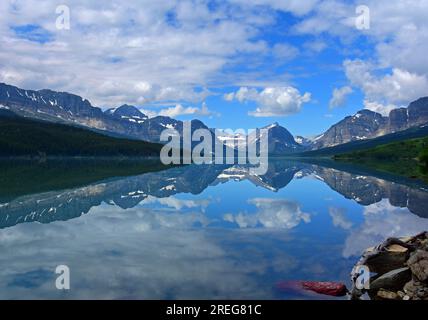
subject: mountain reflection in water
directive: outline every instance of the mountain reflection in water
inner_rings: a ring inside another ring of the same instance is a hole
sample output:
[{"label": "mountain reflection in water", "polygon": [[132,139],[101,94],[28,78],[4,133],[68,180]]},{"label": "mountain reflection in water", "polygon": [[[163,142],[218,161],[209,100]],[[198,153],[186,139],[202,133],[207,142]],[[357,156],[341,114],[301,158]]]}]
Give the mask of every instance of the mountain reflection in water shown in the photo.
[{"label": "mountain reflection in water", "polygon": [[[348,274],[362,250],[390,236],[402,236],[428,229],[428,189],[422,184],[355,168],[340,168],[334,165],[306,163],[284,160],[270,162],[268,172],[263,176],[252,175],[246,166],[193,165],[137,174],[107,170],[100,164],[91,167],[92,182],[83,165],[69,167],[67,176],[54,175],[55,163],[42,175],[43,165],[21,166],[10,174],[3,170],[0,179],[3,186],[0,196],[0,263],[5,267],[0,272],[0,289],[0,298],[146,298],[150,299],[189,298],[254,298],[261,299],[314,298],[295,293],[278,292],[274,287],[277,282],[287,280],[327,280],[348,282]],[[54,288],[55,266],[61,264],[70,266],[73,288],[68,293],[60,292]],[[19,181],[19,171],[40,179]],[[63,180],[74,176],[73,183]]]}]

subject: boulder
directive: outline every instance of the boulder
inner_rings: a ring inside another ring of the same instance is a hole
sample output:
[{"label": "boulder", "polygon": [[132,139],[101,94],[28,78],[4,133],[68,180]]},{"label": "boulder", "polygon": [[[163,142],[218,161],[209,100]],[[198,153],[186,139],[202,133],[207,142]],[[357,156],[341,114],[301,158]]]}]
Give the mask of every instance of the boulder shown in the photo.
[{"label": "boulder", "polygon": [[408,248],[406,248],[400,245],[397,244],[393,244],[387,247],[386,248],[387,251],[392,252],[399,253],[403,253],[408,251]]},{"label": "boulder", "polygon": [[424,300],[428,300],[428,289],[423,283],[418,281],[418,280],[413,279],[407,283],[404,287],[404,291],[409,298],[411,299],[418,300],[422,299]]},{"label": "boulder", "polygon": [[377,296],[381,299],[390,300],[396,300],[400,299],[399,295],[397,293],[390,291],[382,289],[377,292]]},{"label": "boulder", "polygon": [[400,269],[393,270],[382,275],[370,283],[370,290],[378,290],[382,288],[392,290],[397,290],[402,289],[407,282],[411,280],[411,273],[409,267],[399,268]]},{"label": "boulder", "polygon": [[366,260],[365,263],[369,268],[371,272],[377,273],[379,274],[383,274],[392,270],[404,267],[407,259],[407,251],[380,251],[375,254],[369,255]]},{"label": "boulder", "polygon": [[424,282],[428,280],[428,252],[426,251],[421,250],[417,250],[414,254],[413,253],[407,262],[407,264],[410,268],[414,276],[420,281]]}]

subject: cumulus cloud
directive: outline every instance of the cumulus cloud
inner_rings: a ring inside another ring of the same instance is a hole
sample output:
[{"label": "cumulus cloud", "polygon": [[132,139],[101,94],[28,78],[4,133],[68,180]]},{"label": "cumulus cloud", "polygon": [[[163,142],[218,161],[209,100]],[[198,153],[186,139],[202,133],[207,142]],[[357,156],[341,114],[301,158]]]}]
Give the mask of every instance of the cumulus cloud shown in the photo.
[{"label": "cumulus cloud", "polygon": [[344,63],[345,72],[352,85],[361,89],[365,96],[365,107],[377,111],[383,111],[388,112],[390,108],[406,105],[410,102],[428,93],[428,80],[426,76],[413,73],[397,68],[394,68],[391,73],[379,76],[375,75],[376,66],[367,62],[360,60],[346,60]]},{"label": "cumulus cloud", "polygon": [[330,108],[334,108],[342,106],[346,103],[346,100],[347,96],[353,92],[352,88],[348,86],[344,86],[344,87],[334,89],[332,97],[329,103]]},{"label": "cumulus cloud", "polygon": [[354,26],[355,5],[341,1],[331,0],[327,0],[319,3],[314,9],[314,14],[313,14],[307,18],[300,21],[295,25],[293,27],[294,32],[301,34],[308,34],[319,35],[323,33],[328,33],[336,36],[340,36],[347,39],[350,35],[349,28]]},{"label": "cumulus cloud", "polygon": [[168,108],[160,110],[158,113],[155,112],[150,115],[153,117],[153,115],[167,116],[172,118],[183,115],[190,115],[211,116],[219,116],[219,113],[215,112],[209,110],[208,107],[205,102],[204,102],[201,107],[202,108],[192,107],[184,107],[183,105],[179,104],[178,104],[173,107]]},{"label": "cumulus cloud", "polygon": [[[255,39],[265,26],[274,23],[274,12],[270,4],[266,10],[258,13],[253,5],[235,3],[233,8],[239,15],[230,15],[231,6],[225,3],[214,7],[207,1],[193,1],[143,2],[127,1],[103,3],[78,0],[70,4],[71,30],[57,30],[55,26],[57,2],[52,0],[43,1],[43,5],[33,0],[23,0],[18,3],[14,1],[2,1],[0,5],[2,16],[0,23],[0,81],[31,89],[50,88],[56,90],[72,92],[83,96],[99,107],[113,107],[123,103],[138,104],[157,102],[181,103],[186,102],[202,103],[208,93],[194,88],[206,87],[224,78],[224,67],[233,65],[240,54],[245,54],[263,57],[268,47],[263,40]],[[294,5],[293,12],[304,12],[300,5]]]},{"label": "cumulus cloud", "polygon": [[233,93],[226,94],[224,98],[229,101],[236,100],[240,102],[254,102],[258,107],[254,110],[249,112],[249,115],[256,117],[285,116],[298,113],[303,105],[311,100],[311,94],[307,92],[302,95],[299,90],[290,86],[285,87],[268,87],[260,91],[254,88],[242,87],[237,91]]},{"label": "cumulus cloud", "polygon": [[366,109],[379,113],[387,117],[392,110],[397,108],[397,105],[393,104],[384,104],[379,102],[367,100],[368,99],[364,99],[364,102],[363,102]]},{"label": "cumulus cloud", "polygon": [[385,0],[368,0],[364,3],[370,10],[370,28],[366,30],[358,30],[355,26],[357,0],[347,2],[332,0],[327,0],[320,3],[313,10],[313,14],[293,25],[293,30],[298,34],[309,34],[315,36],[329,36],[341,41],[340,50],[349,55],[363,56],[363,52],[359,51],[357,46],[362,36],[374,46],[370,61],[357,60],[345,61],[344,68],[347,75],[356,87],[360,88],[365,96],[365,107],[386,114],[390,110],[399,106],[406,105],[413,100],[427,94],[428,65],[426,61],[426,53],[428,49],[428,24],[426,18],[428,11],[428,2],[407,0],[397,2]]},{"label": "cumulus cloud", "polygon": [[[31,89],[48,88],[76,93],[83,96],[99,107],[114,107],[124,103],[133,104],[162,103],[166,106],[190,103],[201,103],[211,92],[201,88],[243,86],[273,89],[280,86],[285,76],[272,68],[265,67],[267,57],[272,60],[270,67],[294,58],[302,49],[286,43],[272,43],[263,36],[265,31],[278,24],[278,11],[286,12],[298,17],[291,25],[290,34],[305,37],[301,47],[316,53],[325,49],[327,44],[334,43],[333,49],[355,58],[364,56],[355,44],[364,35],[370,44],[369,53],[377,68],[385,68],[382,76],[372,68],[369,73],[375,81],[373,88],[356,84],[366,95],[366,106],[383,112],[401,104],[406,104],[425,88],[428,71],[425,54],[428,50],[428,3],[424,1],[366,0],[365,4],[370,8],[371,29],[362,31],[355,28],[356,6],[358,1],[316,0],[301,1],[251,0],[233,0],[212,5],[211,1],[196,1],[186,0],[134,2],[129,0],[105,3],[77,0],[70,4],[71,16],[71,29],[67,31],[55,29],[57,2],[52,0],[40,1],[31,0],[9,1],[0,2],[2,17],[0,21],[0,81]],[[254,116],[285,115],[296,112],[309,96],[295,103],[275,102],[281,96],[273,93],[264,106],[254,100],[259,107],[250,114]],[[258,66],[257,70],[251,69],[248,65]],[[401,88],[395,91],[395,83]]]}]

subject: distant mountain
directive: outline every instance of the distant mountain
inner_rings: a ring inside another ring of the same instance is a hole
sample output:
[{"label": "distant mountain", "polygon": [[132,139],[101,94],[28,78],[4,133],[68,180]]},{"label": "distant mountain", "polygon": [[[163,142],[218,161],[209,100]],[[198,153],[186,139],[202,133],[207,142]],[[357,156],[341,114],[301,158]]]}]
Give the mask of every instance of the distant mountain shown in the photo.
[{"label": "distant mountain", "polygon": [[312,140],[309,139],[302,136],[295,136],[294,139],[297,143],[304,147],[311,147],[312,143],[313,143]]},{"label": "distant mountain", "polygon": [[386,118],[380,114],[367,110],[361,110],[356,115],[347,117],[331,127],[323,134],[315,138],[313,142],[313,149],[319,149],[342,144],[350,141],[361,140],[374,137],[381,129],[385,127],[386,122]]},{"label": "distant mountain", "polygon": [[[219,141],[220,141],[227,147],[232,149],[236,148],[238,144],[242,142],[243,143],[247,141],[247,136],[243,134],[238,133],[234,134],[224,131],[220,130],[219,129],[216,136]],[[212,129],[210,130],[214,133],[216,129]]]},{"label": "distant mountain", "polygon": [[362,110],[353,116],[349,116],[331,127],[324,133],[314,139],[312,149],[319,149],[338,145],[353,141],[369,139],[423,125],[428,123],[428,97],[424,97],[413,102],[406,108],[401,108],[392,110],[387,117],[375,112],[368,110]]},{"label": "distant mountain", "polygon": [[[71,124],[85,127],[110,134],[119,135],[130,138],[154,142],[160,142],[160,135],[163,130],[167,128],[172,128],[177,130],[182,134],[183,122],[167,117],[160,117],[149,118],[133,106],[125,105],[104,112],[99,108],[92,106],[88,100],[76,95],[64,92],[57,92],[50,90],[26,90],[2,83],[0,83],[0,104],[8,108],[19,115],[31,118],[44,120],[58,123]],[[191,121],[192,131],[202,128],[209,129],[201,121],[197,120]]]},{"label": "distant mountain", "polygon": [[126,120],[130,122],[135,123],[141,124],[142,123],[148,119],[148,117],[144,114],[137,108],[135,106],[127,105],[126,104],[117,108],[107,109],[104,113],[110,116],[113,116],[121,120]]},{"label": "distant mountain", "polygon": [[161,145],[142,141],[115,138],[100,134],[80,127],[25,118],[17,115],[8,109],[9,107],[1,106],[0,111],[0,157],[7,157],[13,156],[36,157],[62,156],[77,157],[110,156],[123,157],[144,157],[148,156],[159,157]]},{"label": "distant mountain", "polygon": [[[0,104],[19,115],[30,118],[65,124],[70,124],[86,128],[115,137],[129,138],[159,143],[162,131],[166,129],[176,129],[182,136],[183,128],[183,122],[169,117],[160,116],[149,118],[136,107],[129,105],[124,105],[104,111],[91,105],[89,101],[79,96],[65,92],[58,92],[50,90],[25,90],[6,84],[0,83]],[[428,124],[428,96],[412,102],[408,107],[392,110],[387,117],[369,110],[362,110],[330,127],[326,132],[313,139],[307,139],[301,136],[293,137],[288,130],[275,123],[263,128],[268,129],[269,145],[269,154],[274,155],[282,155],[301,152],[309,149],[316,150],[337,146],[355,141],[362,141]],[[232,136],[225,134],[219,138],[227,148],[232,148],[236,141],[244,139],[244,135]],[[194,119],[191,123],[191,133],[198,129],[209,129],[204,123]],[[248,143],[259,143],[258,138]]]},{"label": "distant mountain", "polygon": [[299,156],[312,157],[329,157],[334,156],[340,154],[353,152],[370,149],[378,146],[394,142],[424,137],[428,136],[428,125],[424,125],[412,128],[397,132],[384,135],[377,138],[354,141],[338,145],[317,150],[307,151],[299,154]]},{"label": "distant mountain", "polygon": [[[276,123],[272,124],[258,129],[263,129],[267,130],[268,140],[268,151],[270,155],[285,155],[305,150],[305,147],[297,142],[288,130]],[[222,131],[217,135],[217,139],[223,143],[227,148],[237,148],[240,142],[256,145],[258,150],[261,138],[263,133],[261,131],[255,136],[247,136],[247,135],[238,133],[234,134]],[[215,128],[210,130],[214,132]]]},{"label": "distant mountain", "polygon": [[[304,149],[300,144],[296,142],[292,134],[288,130],[281,126],[277,123],[273,123],[272,125],[266,126],[260,129],[268,129],[268,146],[269,154],[274,155],[280,155],[294,153],[300,151]],[[261,138],[257,138],[254,140],[248,143],[259,143]]]}]

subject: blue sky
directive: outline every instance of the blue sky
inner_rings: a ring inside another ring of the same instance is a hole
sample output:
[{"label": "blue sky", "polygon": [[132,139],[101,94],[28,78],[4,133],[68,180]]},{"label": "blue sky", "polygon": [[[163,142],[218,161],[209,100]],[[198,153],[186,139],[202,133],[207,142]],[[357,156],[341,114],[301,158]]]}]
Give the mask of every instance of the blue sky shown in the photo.
[{"label": "blue sky", "polygon": [[[250,0],[210,1],[206,0],[156,1],[71,1],[60,9],[55,1],[1,1],[0,42],[0,81],[30,89],[47,88],[75,93],[87,98],[96,106],[105,108],[118,106],[125,103],[135,105],[150,116],[165,115],[181,119],[200,119],[210,126],[219,128],[248,129],[278,122],[296,135],[314,136],[345,117],[365,108],[386,114],[393,108],[404,106],[419,97],[428,95],[428,66],[425,55],[428,50],[428,2],[420,0],[405,1],[367,0],[362,8],[360,1],[318,0]],[[68,13],[71,28],[63,28]]]}]

